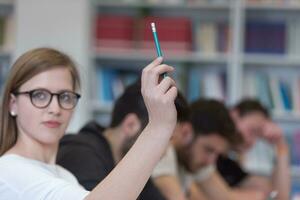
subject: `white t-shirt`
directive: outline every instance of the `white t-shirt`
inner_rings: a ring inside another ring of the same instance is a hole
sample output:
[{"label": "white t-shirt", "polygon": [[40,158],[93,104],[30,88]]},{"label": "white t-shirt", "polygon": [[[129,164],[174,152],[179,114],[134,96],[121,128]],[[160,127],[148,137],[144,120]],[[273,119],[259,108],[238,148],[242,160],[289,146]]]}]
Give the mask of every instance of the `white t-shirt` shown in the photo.
[{"label": "white t-shirt", "polygon": [[271,176],[273,171],[276,159],[275,156],[275,151],[272,145],[265,141],[260,139],[255,144],[251,149],[250,151],[246,153],[245,158],[243,164],[244,169],[248,172],[252,174],[254,174],[266,176]]},{"label": "white t-shirt", "polygon": [[190,187],[190,185],[193,181],[198,183],[202,182],[206,180],[212,175],[216,168],[212,165],[202,168],[196,173],[192,174],[183,169],[183,167],[178,165],[178,162],[175,150],[173,146],[171,145],[170,144],[165,154],[161,159],[154,169],[154,170],[151,177],[156,178],[160,176],[174,176],[179,178],[181,186],[186,193]]},{"label": "white t-shirt", "polygon": [[67,200],[83,200],[87,196],[89,192],[83,189],[79,184],[74,176],[67,170],[57,165],[52,165],[13,154],[8,154],[0,157],[0,199],[3,200]]}]

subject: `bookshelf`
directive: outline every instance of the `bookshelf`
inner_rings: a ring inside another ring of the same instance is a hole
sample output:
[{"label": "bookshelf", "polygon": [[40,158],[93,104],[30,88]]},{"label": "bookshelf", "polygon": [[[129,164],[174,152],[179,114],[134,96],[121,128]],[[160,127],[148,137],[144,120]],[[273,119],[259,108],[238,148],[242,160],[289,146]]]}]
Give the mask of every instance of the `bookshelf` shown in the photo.
[{"label": "bookshelf", "polygon": [[[158,16],[163,19],[172,20],[172,17],[176,16],[180,13],[179,17],[190,22],[193,27],[197,26],[198,21],[208,24],[210,30],[219,28],[211,26],[211,24],[220,23],[226,24],[230,27],[230,15],[231,5],[226,1],[215,3],[201,1],[191,4],[184,4],[144,3],[130,3],[99,1],[93,1],[94,11],[95,15],[107,14],[123,15],[132,17],[136,20],[144,20],[151,16]],[[213,47],[213,50],[204,51],[197,49],[197,46],[193,46],[187,50],[185,49],[178,52],[172,50],[172,48],[165,48],[162,43],[162,48],[166,63],[176,66],[177,76],[184,80],[177,80],[177,83],[180,83],[179,87],[183,92],[189,90],[187,77],[189,73],[193,72],[193,69],[215,68],[213,71],[219,71],[226,74],[230,56],[230,50],[223,51],[219,51],[216,42],[204,47],[208,49]],[[144,48],[143,42],[147,43],[146,46],[150,44],[139,38],[133,42],[136,47],[124,49],[105,48],[101,47],[101,41],[99,46],[92,45],[92,56],[95,66],[92,71],[97,75],[97,70],[108,66],[112,68],[115,66],[125,66],[126,69],[139,71],[151,61],[156,55],[154,48]],[[98,115],[102,113],[107,115],[111,110],[111,103],[97,101],[94,94],[94,99],[92,109]],[[190,37],[192,41],[196,40],[197,31],[192,28]],[[164,36],[161,35],[158,28],[158,34],[161,41]],[[92,82],[97,85],[97,79]],[[228,46],[230,46],[229,41],[226,41]],[[150,41],[151,45],[154,45],[151,39]],[[138,26],[145,26],[145,24],[141,24]],[[206,34],[213,33],[208,31]],[[93,22],[97,21],[96,17]],[[148,30],[150,33],[150,25]],[[216,31],[214,34],[218,34]],[[229,96],[227,94],[223,96]]]}]

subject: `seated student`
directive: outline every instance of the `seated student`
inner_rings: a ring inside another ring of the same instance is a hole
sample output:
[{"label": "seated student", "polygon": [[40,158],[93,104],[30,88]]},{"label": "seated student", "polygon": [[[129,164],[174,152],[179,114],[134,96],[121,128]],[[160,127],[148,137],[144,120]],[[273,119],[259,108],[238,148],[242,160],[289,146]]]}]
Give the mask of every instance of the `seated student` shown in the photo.
[{"label": "seated student", "polygon": [[177,93],[174,81],[169,77],[165,78],[160,82],[158,81],[161,73],[172,71],[172,67],[161,65],[162,58],[156,59],[143,70],[142,77],[142,92],[149,116],[149,122],[131,149],[108,176],[90,192],[82,188],[71,173],[55,164],[59,141],[64,134],[80,95],[75,92],[79,90],[79,77],[74,64],[68,56],[56,50],[47,48],[40,48],[29,51],[18,58],[10,70],[4,90],[1,115],[0,136],[0,199],[25,199],[32,200],[39,199],[64,200],[69,199],[76,200],[88,199],[123,200],[136,199],[151,174],[154,167],[166,149],[176,123],[176,111],[174,103]]},{"label": "seated student", "polygon": [[[240,157],[242,159],[224,158],[218,162],[218,167],[227,182],[231,182],[232,180],[236,180],[233,186],[237,186],[245,188],[250,188],[259,189],[265,192],[269,193],[273,190],[273,195],[278,197],[275,199],[285,200],[289,199],[290,183],[289,150],[282,131],[270,118],[267,109],[262,106],[257,100],[251,99],[244,99],[235,106],[232,110],[232,116],[243,138],[244,142],[237,147],[239,150],[239,154],[236,158]],[[227,170],[234,165],[240,168],[241,174],[237,175],[236,171]],[[265,171],[270,171],[270,176],[265,176]],[[231,163],[230,167],[227,163]],[[259,169],[263,169],[259,173]]]},{"label": "seated student", "polygon": [[[127,152],[136,140],[140,133],[148,123],[148,118],[146,106],[145,106],[141,92],[140,80],[134,84],[126,88],[123,94],[117,100],[113,109],[110,127],[105,129],[93,121],[88,123],[80,130],[78,134],[73,134],[65,135],[61,141],[57,157],[57,163],[67,169],[75,175],[81,185],[85,187],[86,190],[91,190],[108,175]],[[143,199],[156,200],[165,199],[154,185],[150,179],[141,193],[139,199]]]},{"label": "seated student", "polygon": [[247,199],[252,200],[265,198],[261,192],[253,191],[241,191],[231,190],[215,170],[215,163],[219,154],[226,152],[228,148],[236,143],[238,135],[236,133],[235,127],[228,111],[224,105],[218,101],[201,99],[195,102],[189,107],[184,98],[182,96],[181,103],[176,103],[176,108],[178,113],[185,111],[188,115],[182,120],[178,121],[169,147],[165,155],[155,168],[152,176],[158,186],[166,197],[171,200],[198,199],[210,199],[214,200],[225,199],[231,200],[238,199]]}]

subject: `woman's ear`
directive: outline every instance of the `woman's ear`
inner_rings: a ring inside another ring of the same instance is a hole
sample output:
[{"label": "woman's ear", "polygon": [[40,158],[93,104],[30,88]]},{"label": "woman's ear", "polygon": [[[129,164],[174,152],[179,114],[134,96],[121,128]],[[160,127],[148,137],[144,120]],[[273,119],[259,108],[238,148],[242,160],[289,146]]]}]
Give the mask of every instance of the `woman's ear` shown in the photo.
[{"label": "woman's ear", "polygon": [[140,132],[141,126],[141,122],[137,115],[133,113],[128,113],[130,114],[127,114],[122,122],[121,127],[123,134],[124,132],[126,136],[130,137],[134,136],[138,133]]},{"label": "woman's ear", "polygon": [[14,117],[17,116],[17,107],[16,96],[14,94],[10,94],[9,107],[9,109],[10,115]]}]

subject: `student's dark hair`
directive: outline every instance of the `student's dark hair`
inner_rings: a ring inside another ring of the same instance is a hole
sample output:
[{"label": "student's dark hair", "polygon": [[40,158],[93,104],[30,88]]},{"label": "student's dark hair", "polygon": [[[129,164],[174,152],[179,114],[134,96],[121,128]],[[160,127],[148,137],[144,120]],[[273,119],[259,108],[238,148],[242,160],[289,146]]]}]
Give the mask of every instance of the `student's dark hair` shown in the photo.
[{"label": "student's dark hair", "polygon": [[140,80],[139,80],[134,83],[126,88],[123,94],[116,100],[112,114],[111,122],[110,127],[112,128],[116,127],[122,123],[122,122],[129,113],[133,113],[137,115],[137,116],[141,121],[143,129],[146,125],[148,121],[148,115],[146,107],[144,103],[143,97],[141,93],[141,84]]},{"label": "student's dark hair", "polygon": [[[127,114],[132,113],[136,114],[139,119],[140,119],[142,124],[143,129],[146,125],[148,121],[148,114],[141,92],[141,80],[139,79],[134,83],[126,88],[123,94],[116,100],[112,114],[111,122],[110,126],[111,128],[116,127],[121,124],[122,120],[123,121]],[[180,122],[188,121],[189,119],[189,108],[188,104],[183,95],[179,92],[175,100],[175,104],[177,111],[177,121]]]},{"label": "student's dark hair", "polygon": [[266,117],[269,118],[269,113],[267,109],[256,99],[252,99],[248,98],[249,99],[244,99],[239,102],[239,103],[234,106],[234,110],[236,110],[239,116],[242,117],[246,116],[247,115],[255,112],[259,112],[260,113]]},{"label": "student's dark hair", "polygon": [[186,99],[184,97],[181,92],[178,92],[177,96],[175,100],[175,105],[177,112],[177,121],[180,122],[186,122],[190,120],[190,115],[189,106]]},{"label": "student's dark hair", "polygon": [[236,145],[241,140],[236,130],[235,125],[232,119],[228,110],[222,102],[212,99],[199,99],[191,104],[190,107],[191,122],[193,126],[195,132],[195,136],[202,136],[214,134],[217,134],[223,138],[231,145]]}]

